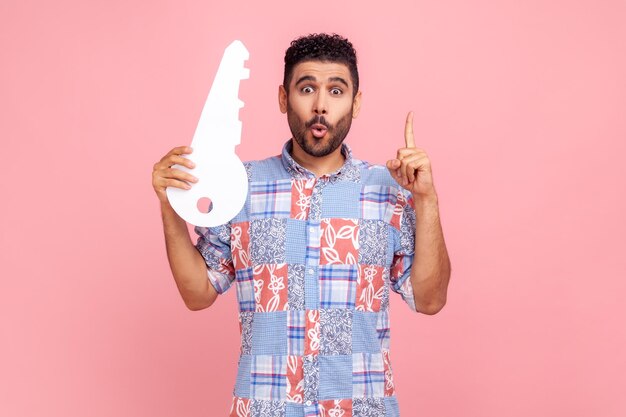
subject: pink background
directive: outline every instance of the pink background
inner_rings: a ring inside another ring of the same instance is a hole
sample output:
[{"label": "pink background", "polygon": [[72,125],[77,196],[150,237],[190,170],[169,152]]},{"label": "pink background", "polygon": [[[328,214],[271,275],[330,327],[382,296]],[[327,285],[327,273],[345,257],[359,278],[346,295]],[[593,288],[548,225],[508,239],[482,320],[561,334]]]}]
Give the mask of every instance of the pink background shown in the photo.
[{"label": "pink background", "polygon": [[336,31],[349,37],[358,49],[364,97],[362,111],[348,139],[358,157],[382,164],[402,144],[403,120],[408,109],[416,111],[416,141],[431,157],[453,272],[447,307],[436,316],[412,315],[396,296],[392,301],[392,355],[402,416],[473,417],[563,416],[620,417],[626,415],[625,235],[626,69],[626,3],[620,0],[378,2],[369,7],[361,1],[280,2],[134,1],[3,1],[0,5],[0,135],[3,151],[0,251],[0,416],[116,416],[121,417],[226,416],[230,402],[238,350],[235,292],[230,292],[208,311],[187,311],[168,269],[157,201],[151,186],[152,165],[173,146],[189,144],[224,47],[234,39],[242,39],[251,52],[251,79],[242,83],[244,137],[238,153],[246,160],[277,154],[290,132],[276,102],[284,51],[292,37],[315,31]]}]

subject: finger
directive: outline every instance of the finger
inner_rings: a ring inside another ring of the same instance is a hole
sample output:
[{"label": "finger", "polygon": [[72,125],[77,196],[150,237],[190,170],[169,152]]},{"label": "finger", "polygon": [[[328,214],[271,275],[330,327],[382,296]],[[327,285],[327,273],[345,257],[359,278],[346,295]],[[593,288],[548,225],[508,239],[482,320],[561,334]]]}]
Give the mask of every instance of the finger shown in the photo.
[{"label": "finger", "polygon": [[402,160],[408,157],[411,157],[415,155],[422,155],[426,153],[421,149],[415,147],[413,148],[400,148],[397,150],[397,154],[396,159]]},{"label": "finger", "polygon": [[173,155],[168,158],[168,166],[172,167],[172,165],[176,164],[187,167],[187,168],[191,169],[195,168],[195,163],[189,159],[181,156],[175,155]]},{"label": "finger", "polygon": [[162,178],[160,182],[158,184],[160,188],[161,186],[163,190],[169,187],[177,188],[187,190],[191,189],[191,185],[183,181],[181,181],[174,179],[168,179]]},{"label": "finger", "polygon": [[180,146],[175,148],[174,148],[172,153],[175,154],[179,155],[184,154],[190,154],[194,151],[193,150],[191,147],[187,146]]},{"label": "finger", "polygon": [[390,159],[392,160],[388,160],[386,165],[389,170],[397,170],[401,165],[401,161],[397,159]]},{"label": "finger", "polygon": [[411,148],[415,147],[413,128],[413,113],[414,112],[410,111],[407,116],[405,127],[405,140],[406,146],[407,148]]},{"label": "finger", "polygon": [[162,180],[176,179],[177,180],[196,183],[199,179],[188,173],[175,168],[165,168],[153,172],[153,182],[156,184],[160,184]]},{"label": "finger", "polygon": [[397,159],[388,160],[386,165],[390,173],[395,180],[400,183],[402,181],[401,176],[401,167],[402,163],[400,159],[396,158]]},{"label": "finger", "polygon": [[420,160],[423,159],[421,156],[414,156],[414,157],[403,159],[403,167],[406,176],[409,182],[410,183],[414,181],[416,177],[415,176],[415,172],[419,167],[421,163]]},{"label": "finger", "polygon": [[396,160],[400,162],[400,164],[396,169],[397,175],[396,173],[398,183],[401,185],[405,185],[406,183],[406,176],[404,175],[404,171],[403,167],[404,163],[404,158],[401,153],[401,150],[398,150],[398,155],[396,159]]},{"label": "finger", "polygon": [[165,157],[154,165],[153,170],[160,170],[169,168],[176,164],[183,166],[187,168],[192,169],[196,166],[194,162],[189,159],[176,155],[170,155]]},{"label": "finger", "polygon": [[399,168],[401,164],[397,159],[395,159],[387,161],[386,167],[387,167],[393,179],[399,182],[401,181]]},{"label": "finger", "polygon": [[180,146],[172,149],[161,159],[162,161],[166,159],[170,156],[173,155],[179,155],[188,154],[192,153],[193,149],[191,147],[185,146]]},{"label": "finger", "polygon": [[176,179],[194,183],[198,181],[196,177],[184,171],[174,168],[166,168],[161,171],[161,177],[167,179]]},{"label": "finger", "polygon": [[[419,175],[419,171],[428,171],[430,162],[427,156],[421,156],[419,157],[418,157],[414,160],[409,162],[409,168],[414,175],[417,174]],[[417,179],[416,175],[413,180]]]}]

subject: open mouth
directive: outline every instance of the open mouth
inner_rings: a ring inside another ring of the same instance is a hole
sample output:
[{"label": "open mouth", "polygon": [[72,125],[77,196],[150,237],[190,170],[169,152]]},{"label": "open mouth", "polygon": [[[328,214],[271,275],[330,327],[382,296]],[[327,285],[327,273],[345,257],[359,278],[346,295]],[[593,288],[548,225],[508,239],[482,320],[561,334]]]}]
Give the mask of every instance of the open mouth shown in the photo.
[{"label": "open mouth", "polygon": [[315,138],[320,138],[324,137],[327,131],[327,127],[322,124],[316,123],[310,127],[310,129],[312,133]]}]

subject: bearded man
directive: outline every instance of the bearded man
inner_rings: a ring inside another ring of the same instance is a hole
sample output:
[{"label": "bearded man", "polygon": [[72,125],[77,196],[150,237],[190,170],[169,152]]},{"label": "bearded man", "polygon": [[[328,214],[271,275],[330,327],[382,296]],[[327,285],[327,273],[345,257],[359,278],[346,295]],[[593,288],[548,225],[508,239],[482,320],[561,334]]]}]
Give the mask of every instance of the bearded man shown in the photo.
[{"label": "bearded man", "polygon": [[286,51],[283,83],[277,89],[280,112],[285,113],[292,135],[278,156],[245,163],[249,181],[248,197],[240,213],[227,224],[212,228],[196,227],[197,242],[193,245],[184,222],[169,205],[165,187],[188,189],[198,180],[190,174],[171,167],[176,163],[193,169],[191,161],[184,157],[193,151],[187,147],[175,147],[153,166],[153,186],[160,202],[169,264],[180,293],[188,309],[199,310],[211,306],[218,296],[236,285],[241,333],[241,349],[231,415],[257,417],[354,416],[399,416],[389,352],[390,329],[388,312],[390,292],[398,293],[413,311],[433,315],[445,306],[451,268],[441,228],[438,205],[429,158],[414,142],[412,113],[408,114],[405,127],[405,144],[383,167],[353,158],[349,145],[343,143],[361,106],[356,53],[350,41],[338,35],[314,34],[295,39]]}]

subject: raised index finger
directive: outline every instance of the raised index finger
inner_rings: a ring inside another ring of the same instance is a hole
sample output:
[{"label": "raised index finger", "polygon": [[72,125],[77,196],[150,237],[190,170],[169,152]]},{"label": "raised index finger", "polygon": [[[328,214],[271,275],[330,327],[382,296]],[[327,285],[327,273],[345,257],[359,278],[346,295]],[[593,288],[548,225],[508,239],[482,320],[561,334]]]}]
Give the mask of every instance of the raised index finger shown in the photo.
[{"label": "raised index finger", "polygon": [[405,127],[405,139],[406,147],[409,148],[414,148],[415,146],[413,128],[413,113],[414,112],[410,111],[407,116]]}]

